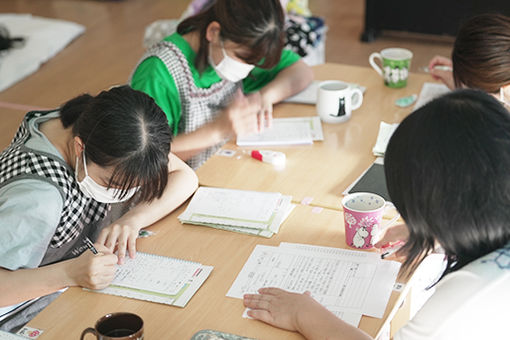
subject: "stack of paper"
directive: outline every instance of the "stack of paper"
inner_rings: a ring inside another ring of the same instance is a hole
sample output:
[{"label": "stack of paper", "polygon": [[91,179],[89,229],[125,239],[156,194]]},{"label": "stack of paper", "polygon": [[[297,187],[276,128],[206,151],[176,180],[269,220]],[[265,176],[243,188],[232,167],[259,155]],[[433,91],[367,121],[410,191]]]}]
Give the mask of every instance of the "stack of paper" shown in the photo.
[{"label": "stack of paper", "polygon": [[384,157],[385,152],[390,139],[392,135],[398,126],[398,123],[390,124],[384,122],[380,122],[379,132],[378,134],[376,143],[372,150],[374,155],[380,157]]},{"label": "stack of paper", "polygon": [[210,274],[213,268],[212,266],[205,266],[199,263],[173,258],[138,252],[134,259],[126,258],[125,263],[117,266],[116,274],[111,284],[107,288],[100,290],[93,290],[96,292],[167,304],[182,307],[184,307]]},{"label": "stack of paper", "polygon": [[381,260],[380,255],[375,253],[309,245],[288,243],[283,243],[278,247],[257,245],[229,290],[226,296],[242,299],[245,293],[255,293],[262,287],[275,287],[298,293],[309,291],[316,300],[343,320],[357,327],[362,315],[366,315],[379,318],[383,316],[393,288],[401,264],[394,261]]},{"label": "stack of paper", "polygon": [[240,190],[204,187],[200,187],[196,192],[185,211],[178,217],[181,222],[191,224],[207,226],[219,229],[266,237],[270,237],[279,231],[280,226],[290,213],[294,207],[291,203],[291,196],[285,196],[279,193],[270,193]]},{"label": "stack of paper", "polygon": [[323,135],[321,122],[318,116],[312,117],[277,118],[273,120],[271,128],[265,129],[262,133],[245,136],[239,136],[237,139],[237,145],[242,146],[250,146],[254,145],[263,146],[312,144],[315,141],[324,139]]}]

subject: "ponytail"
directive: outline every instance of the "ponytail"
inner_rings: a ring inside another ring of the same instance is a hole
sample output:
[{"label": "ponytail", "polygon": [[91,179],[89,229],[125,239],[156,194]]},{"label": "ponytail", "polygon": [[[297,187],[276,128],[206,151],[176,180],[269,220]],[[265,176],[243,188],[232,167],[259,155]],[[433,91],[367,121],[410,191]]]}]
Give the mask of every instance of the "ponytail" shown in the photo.
[{"label": "ponytail", "polygon": [[64,128],[67,128],[74,125],[74,124],[78,119],[81,113],[86,110],[86,109],[93,99],[91,95],[87,94],[83,94],[79,96],[72,99],[68,101],[61,107],[60,112],[60,118]]}]

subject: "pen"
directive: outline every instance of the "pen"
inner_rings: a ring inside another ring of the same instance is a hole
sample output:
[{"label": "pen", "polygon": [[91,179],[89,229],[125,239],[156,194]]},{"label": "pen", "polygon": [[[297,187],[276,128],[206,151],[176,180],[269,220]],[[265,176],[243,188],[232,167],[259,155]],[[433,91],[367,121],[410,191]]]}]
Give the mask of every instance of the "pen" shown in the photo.
[{"label": "pen", "polygon": [[[453,70],[451,66],[441,65],[437,65],[433,68],[436,69],[444,71],[451,71]],[[424,72],[430,73],[430,69],[426,66],[422,68]]]},{"label": "pen", "polygon": [[384,247],[382,248],[390,248],[390,249],[381,254],[381,259],[383,259],[391,255],[392,255],[399,250],[404,243],[403,241],[399,241],[393,245]]},{"label": "pen", "polygon": [[91,250],[93,254],[97,255],[98,253],[97,249],[95,248],[93,244],[88,237],[85,237],[83,241],[84,241],[84,242],[88,248],[89,249]]}]

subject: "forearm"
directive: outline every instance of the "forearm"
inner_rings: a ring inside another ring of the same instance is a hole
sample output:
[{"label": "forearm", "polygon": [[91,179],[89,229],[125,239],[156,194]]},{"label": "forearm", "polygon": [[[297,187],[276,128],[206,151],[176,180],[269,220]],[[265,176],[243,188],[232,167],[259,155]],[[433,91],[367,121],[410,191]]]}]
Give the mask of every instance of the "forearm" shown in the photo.
[{"label": "forearm", "polygon": [[310,317],[299,320],[298,330],[306,339],[311,340],[373,340],[371,337],[359,329],[339,319],[334,315],[328,311],[326,311],[319,317]]},{"label": "forearm", "polygon": [[177,208],[191,196],[198,186],[198,179],[194,171],[180,159],[171,153],[169,159],[169,174],[168,183],[161,197],[149,203],[143,203],[139,204],[124,215],[121,220],[130,222],[128,224],[137,226],[139,228],[144,228],[156,222]]},{"label": "forearm", "polygon": [[0,268],[0,307],[13,305],[21,302],[52,293],[68,286],[73,285],[72,281],[64,269],[66,262],[62,262],[34,269],[22,269],[11,271]]},{"label": "forearm", "polygon": [[192,132],[185,134],[180,134],[175,137],[172,142],[172,152],[180,158],[185,161],[198,154],[204,150],[221,142],[228,137],[228,131],[221,129],[221,126],[215,122],[211,122]]},{"label": "forearm", "polygon": [[261,89],[261,95],[267,100],[273,104],[277,103],[288,97],[293,95],[303,90],[312,82],[314,77],[311,68],[301,60],[300,60],[279,72],[275,79]]}]

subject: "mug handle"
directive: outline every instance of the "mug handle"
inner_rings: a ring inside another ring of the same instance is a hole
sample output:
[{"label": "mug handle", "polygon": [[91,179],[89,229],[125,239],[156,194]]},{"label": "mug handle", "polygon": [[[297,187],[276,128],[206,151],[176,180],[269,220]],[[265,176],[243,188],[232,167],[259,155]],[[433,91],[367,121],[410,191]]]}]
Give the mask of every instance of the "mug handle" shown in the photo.
[{"label": "mug handle", "polygon": [[99,335],[95,329],[90,327],[89,327],[84,330],[83,331],[81,335],[80,340],[82,340],[84,339],[86,334],[88,333],[92,333],[97,337],[95,338],[99,339]]},{"label": "mug handle", "polygon": [[373,52],[369,57],[369,62],[373,69],[382,77],[383,77],[383,72],[381,68],[376,64],[374,59],[377,58],[381,61],[381,65],[382,63],[382,57],[380,53],[376,52]]},{"label": "mug handle", "polygon": [[363,100],[363,95],[362,91],[358,88],[352,88],[351,103],[351,110],[354,110],[358,109],[361,105]]}]

